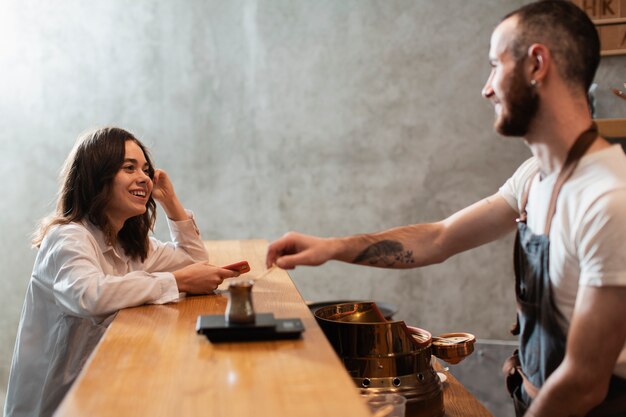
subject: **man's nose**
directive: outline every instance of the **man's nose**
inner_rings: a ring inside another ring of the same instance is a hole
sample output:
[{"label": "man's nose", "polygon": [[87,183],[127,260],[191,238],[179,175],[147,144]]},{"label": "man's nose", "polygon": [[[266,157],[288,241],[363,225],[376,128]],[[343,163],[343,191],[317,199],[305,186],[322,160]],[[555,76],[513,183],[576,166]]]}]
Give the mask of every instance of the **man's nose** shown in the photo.
[{"label": "man's nose", "polygon": [[486,82],[481,91],[482,96],[486,99],[489,99],[494,93],[494,91],[491,84],[493,76],[493,73],[491,73],[486,81]]}]

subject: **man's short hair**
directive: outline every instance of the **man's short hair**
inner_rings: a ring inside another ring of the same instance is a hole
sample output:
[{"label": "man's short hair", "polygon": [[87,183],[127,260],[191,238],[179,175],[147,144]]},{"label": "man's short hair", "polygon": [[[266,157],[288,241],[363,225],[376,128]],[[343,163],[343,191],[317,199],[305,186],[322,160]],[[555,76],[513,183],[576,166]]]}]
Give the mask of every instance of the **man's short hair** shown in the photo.
[{"label": "man's short hair", "polygon": [[570,1],[562,0],[543,0],[523,6],[507,15],[503,20],[513,16],[518,18],[516,39],[512,46],[511,51],[515,59],[520,59],[527,54],[528,48],[534,43],[541,43],[549,49],[557,66],[558,71],[565,81],[571,85],[584,88],[584,93],[588,91],[594,78],[600,59],[600,43],[597,31],[590,18],[577,6]]}]

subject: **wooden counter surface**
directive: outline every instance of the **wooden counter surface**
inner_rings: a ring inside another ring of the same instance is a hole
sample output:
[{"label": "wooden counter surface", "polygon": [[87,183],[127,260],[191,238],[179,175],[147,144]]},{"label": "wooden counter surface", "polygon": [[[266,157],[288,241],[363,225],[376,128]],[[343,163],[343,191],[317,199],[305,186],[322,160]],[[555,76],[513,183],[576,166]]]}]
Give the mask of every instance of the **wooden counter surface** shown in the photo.
[{"label": "wooden counter surface", "polygon": [[445,371],[439,362],[434,367],[438,372],[442,372],[446,376],[446,380],[443,385],[444,389],[444,405],[446,417],[466,416],[479,417],[493,417],[493,414],[488,411],[451,373]]},{"label": "wooden counter surface", "polygon": [[[137,307],[121,310],[113,321],[72,388],[57,411],[56,416],[88,416],[92,417],[149,416],[279,417],[370,416],[353,383],[286,272],[276,269],[255,283],[253,295],[256,313],[271,312],[278,318],[300,318],[306,330],[299,340],[213,344],[195,332],[197,315],[224,314],[227,302],[227,280],[214,295],[189,297],[177,303]],[[265,271],[264,261],[267,242],[263,240],[206,242],[212,264],[223,265],[246,259],[253,269],[245,277],[255,278]],[[444,391],[446,416],[491,416],[483,406],[450,375]]]}]

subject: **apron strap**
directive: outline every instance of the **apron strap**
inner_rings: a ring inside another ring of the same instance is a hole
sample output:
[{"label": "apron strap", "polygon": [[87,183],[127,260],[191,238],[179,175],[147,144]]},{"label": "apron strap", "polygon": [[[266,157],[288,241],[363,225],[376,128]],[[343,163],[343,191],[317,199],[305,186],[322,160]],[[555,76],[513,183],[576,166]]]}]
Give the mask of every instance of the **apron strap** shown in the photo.
[{"label": "apron strap", "polygon": [[[563,185],[571,176],[581,158],[593,143],[597,137],[597,128],[595,123],[592,123],[591,127],[584,131],[578,138],[568,153],[567,157],[554,185],[548,209],[544,232],[545,235],[549,235],[549,233],[553,217],[556,211],[556,203],[560,191]],[[520,215],[516,222],[526,222],[527,218],[526,206],[527,206],[530,189],[530,187],[536,176],[539,175],[539,170],[528,179],[525,185],[524,191],[522,195],[520,209]]]},{"label": "apron strap", "polygon": [[563,185],[571,176],[577,166],[579,161],[596,139],[598,135],[595,123],[592,123],[591,127],[582,133],[569,151],[565,162],[558,176],[552,192],[551,198],[548,209],[547,217],[544,230],[544,235],[549,235],[550,230],[553,217],[556,211],[556,202],[560,191]]}]

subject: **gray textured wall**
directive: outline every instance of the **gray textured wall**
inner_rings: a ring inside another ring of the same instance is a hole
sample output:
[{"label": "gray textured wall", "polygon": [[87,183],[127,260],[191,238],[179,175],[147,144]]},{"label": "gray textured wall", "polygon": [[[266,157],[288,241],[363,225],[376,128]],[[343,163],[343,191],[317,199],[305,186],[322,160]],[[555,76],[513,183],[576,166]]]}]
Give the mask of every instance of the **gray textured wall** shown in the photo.
[{"label": "gray textured wall", "polygon": [[[489,70],[487,56],[490,31],[504,13],[526,2],[518,0],[434,1],[365,0],[179,1],[37,1],[3,0],[0,4],[0,171],[5,195],[0,200],[0,388],[5,386],[20,310],[36,251],[29,248],[29,235],[39,219],[53,208],[59,168],[78,134],[90,126],[113,124],[129,129],[151,147],[156,164],[170,173],[186,206],[196,212],[205,239],[277,238],[289,229],[328,236],[373,231],[410,223],[437,220],[495,191],[530,153],[518,139],[500,138],[492,132],[493,109],[479,94]],[[400,309],[397,317],[435,332],[466,330],[482,338],[506,339],[514,311],[510,259],[510,237],[436,266],[410,271],[385,271],[334,263],[318,268],[299,268],[291,274],[307,300],[370,298],[396,303]],[[619,87],[624,80],[624,57],[605,59],[600,78],[598,117],[625,116],[624,106],[608,94],[608,87]],[[161,222],[156,235],[167,238]]]}]

